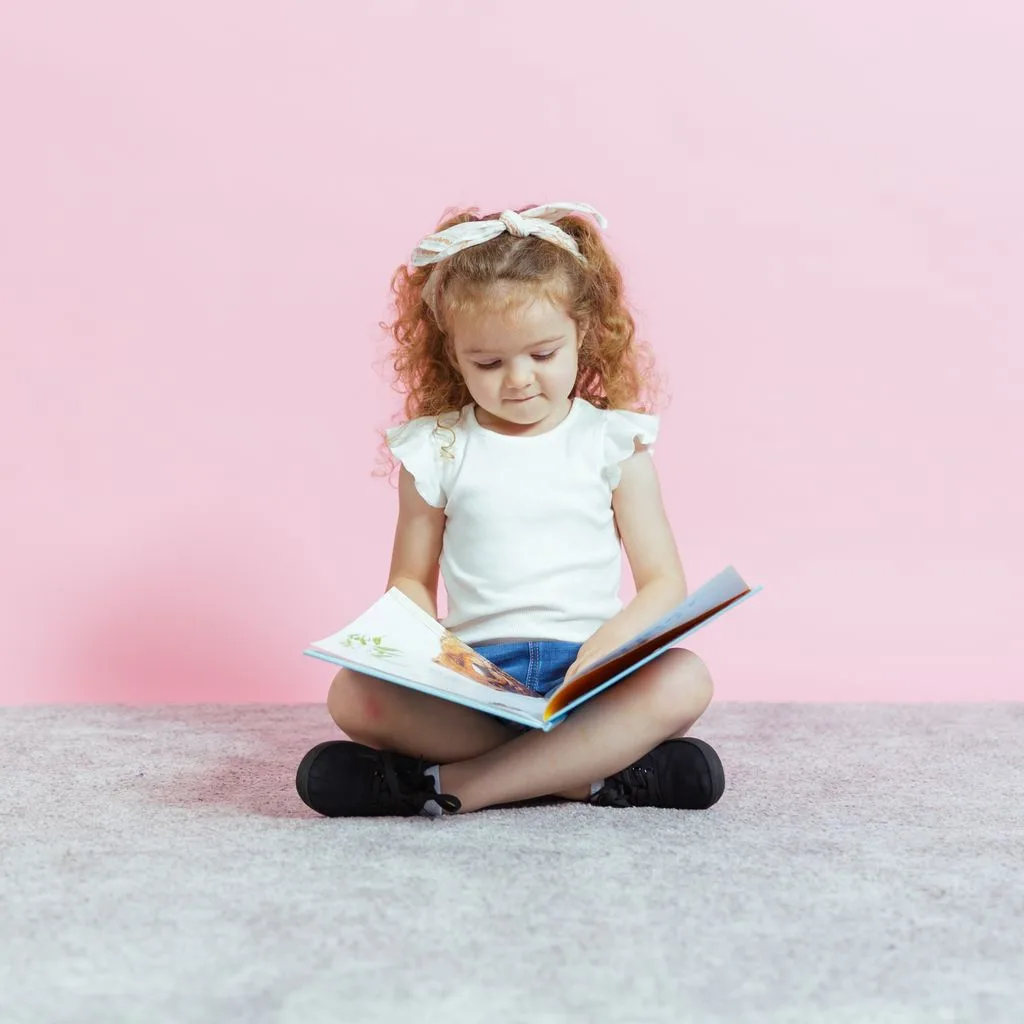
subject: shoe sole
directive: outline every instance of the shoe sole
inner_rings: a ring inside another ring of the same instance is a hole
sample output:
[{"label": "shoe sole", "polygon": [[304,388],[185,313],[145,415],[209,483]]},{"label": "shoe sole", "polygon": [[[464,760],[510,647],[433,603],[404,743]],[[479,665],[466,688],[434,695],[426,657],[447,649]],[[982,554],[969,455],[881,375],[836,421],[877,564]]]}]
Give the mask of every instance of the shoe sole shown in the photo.
[{"label": "shoe sole", "polygon": [[711,801],[702,809],[706,809],[716,804],[725,791],[725,776],[724,767],[718,754],[711,745],[699,739],[688,737],[683,737],[680,742],[686,743],[698,748],[703,755],[707,764],[711,781]]}]

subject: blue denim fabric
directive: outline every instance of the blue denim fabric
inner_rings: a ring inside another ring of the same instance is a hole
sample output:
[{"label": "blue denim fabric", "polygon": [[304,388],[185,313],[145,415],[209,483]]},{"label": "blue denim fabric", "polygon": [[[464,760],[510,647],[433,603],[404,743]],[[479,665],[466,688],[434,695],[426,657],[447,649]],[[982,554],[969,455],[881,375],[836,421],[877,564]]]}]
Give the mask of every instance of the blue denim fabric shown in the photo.
[{"label": "blue denim fabric", "polygon": [[565,673],[575,661],[582,644],[572,642],[549,640],[526,640],[522,641],[475,644],[471,646],[485,658],[541,696],[545,696],[562,681]]}]

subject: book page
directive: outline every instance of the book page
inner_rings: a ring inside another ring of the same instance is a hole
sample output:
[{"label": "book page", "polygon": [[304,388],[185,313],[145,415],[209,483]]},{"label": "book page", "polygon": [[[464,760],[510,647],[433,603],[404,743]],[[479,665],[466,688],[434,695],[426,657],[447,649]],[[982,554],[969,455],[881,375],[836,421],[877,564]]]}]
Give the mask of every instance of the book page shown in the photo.
[{"label": "book page", "polygon": [[502,715],[542,722],[546,700],[500,669],[455,636],[396,588],[392,588],[364,613],[344,628],[310,645],[309,654],[404,685]]}]

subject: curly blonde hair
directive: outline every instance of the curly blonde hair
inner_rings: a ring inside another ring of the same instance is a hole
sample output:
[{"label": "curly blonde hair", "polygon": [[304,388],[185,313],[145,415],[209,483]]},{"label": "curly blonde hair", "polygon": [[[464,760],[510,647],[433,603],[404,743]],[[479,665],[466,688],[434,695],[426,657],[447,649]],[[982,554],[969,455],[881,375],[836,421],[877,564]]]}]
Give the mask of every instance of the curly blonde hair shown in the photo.
[{"label": "curly blonde hair", "polygon": [[[415,268],[402,264],[392,276],[394,321],[381,324],[393,341],[387,356],[395,375],[394,389],[404,393],[404,420],[456,412],[473,400],[456,366],[453,345],[446,325],[456,313],[484,308],[507,310],[528,297],[542,296],[563,308],[579,329],[578,374],[572,394],[602,409],[619,408],[650,413],[655,406],[660,390],[649,345],[637,339],[634,319],[625,301],[621,273],[604,244],[598,229],[580,216],[572,215],[560,219],[557,224],[576,241],[583,261],[564,248],[535,236],[521,237],[505,232],[486,242],[469,247],[433,265]],[[436,231],[469,221],[498,219],[499,213],[480,215],[477,208],[446,211]],[[382,448],[389,470],[396,465],[383,439]],[[424,286],[430,278],[433,306],[424,298]],[[500,282],[514,287],[510,290],[492,287]]]}]

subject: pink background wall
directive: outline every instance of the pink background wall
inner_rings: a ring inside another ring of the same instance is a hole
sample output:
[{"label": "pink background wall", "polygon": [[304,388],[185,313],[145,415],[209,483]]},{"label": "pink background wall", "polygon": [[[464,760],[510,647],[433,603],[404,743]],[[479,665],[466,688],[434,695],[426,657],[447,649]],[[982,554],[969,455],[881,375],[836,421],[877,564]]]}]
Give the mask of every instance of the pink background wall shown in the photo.
[{"label": "pink background wall", "polygon": [[639,4],[521,1],[513,5],[412,3],[36,2],[9,11],[0,30],[0,259],[2,538],[0,701],[310,701],[322,699],[332,670],[300,655],[305,643],[345,623],[382,591],[395,512],[393,489],[374,476],[374,428],[387,421],[397,402],[377,370],[389,274],[448,204],[490,207],[568,198],[591,202],[606,214],[645,333],[657,347],[672,395],[657,459],[692,587],[730,562],[766,592],[692,639],[717,676],[719,699],[877,700],[1020,699],[1021,443],[1023,152],[1019,130],[1021,6],[1014,0]]}]

